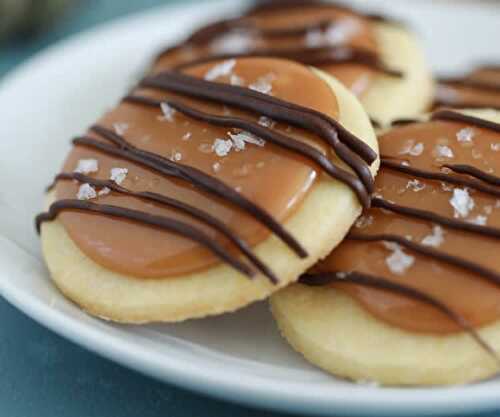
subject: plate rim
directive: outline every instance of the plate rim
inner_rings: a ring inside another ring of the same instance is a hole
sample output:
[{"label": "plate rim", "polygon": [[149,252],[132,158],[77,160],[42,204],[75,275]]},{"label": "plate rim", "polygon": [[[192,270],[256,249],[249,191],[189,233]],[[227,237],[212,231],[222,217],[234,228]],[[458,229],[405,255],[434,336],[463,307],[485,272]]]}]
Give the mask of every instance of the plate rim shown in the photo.
[{"label": "plate rim", "polygon": [[[191,364],[178,364],[175,360],[165,361],[165,357],[161,357],[161,366],[141,355],[136,354],[142,349],[130,341],[121,339],[113,334],[103,337],[102,330],[88,322],[84,322],[51,308],[35,295],[12,283],[4,277],[0,282],[0,295],[11,304],[41,325],[81,346],[108,359],[147,375],[206,395],[242,405],[295,413],[311,413],[330,416],[332,412],[347,415],[371,415],[375,414],[392,415],[423,415],[432,410],[433,415],[450,415],[459,412],[482,412],[494,409],[500,405],[496,390],[479,385],[442,388],[420,388],[416,389],[382,388],[378,389],[348,386],[335,386],[335,394],[322,386],[316,391],[304,389],[304,384],[289,382],[273,387],[272,380],[256,375],[244,378],[236,373],[208,366],[202,371]],[[0,103],[6,86],[15,83],[23,83],[27,73],[40,62],[48,62],[64,50],[93,45],[104,33],[123,30],[128,26],[153,17],[157,13],[185,11],[190,8],[219,4],[234,5],[233,0],[216,0],[201,5],[190,0],[185,4],[166,5],[99,24],[56,43],[38,53],[6,74],[0,81]],[[0,277],[5,274],[0,268]],[[459,398],[453,402],[449,398]],[[423,395],[427,401],[422,402]]]}]

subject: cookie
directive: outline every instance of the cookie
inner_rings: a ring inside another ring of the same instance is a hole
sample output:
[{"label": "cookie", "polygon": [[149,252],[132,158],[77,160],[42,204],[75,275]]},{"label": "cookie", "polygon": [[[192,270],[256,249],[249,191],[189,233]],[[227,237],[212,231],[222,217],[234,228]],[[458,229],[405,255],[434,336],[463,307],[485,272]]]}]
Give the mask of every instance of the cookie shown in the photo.
[{"label": "cookie", "polygon": [[[242,58],[198,65],[182,72],[166,71],[148,76],[114,109],[78,138],[49,194],[47,211],[38,217],[44,256],[55,284],[65,295],[91,314],[114,321],[127,323],[172,322],[229,312],[266,297],[293,281],[341,241],[364,206],[369,205],[369,195],[378,165],[377,141],[368,117],[357,100],[345,87],[328,75],[291,61],[265,58]],[[246,87],[230,85],[235,76],[241,79]]]},{"label": "cookie", "polygon": [[368,15],[347,7],[324,2],[306,1],[273,1],[261,2],[239,17],[218,22],[201,28],[180,45],[167,49],[158,56],[157,65],[179,68],[228,56],[272,56],[296,60],[305,64],[315,66],[336,77],[358,96],[374,122],[383,125],[396,118],[415,116],[429,109],[433,98],[433,79],[425,60],[423,51],[414,35],[401,23],[377,16]]},{"label": "cookie", "polygon": [[272,310],[282,333],[292,346],[314,364],[335,375],[355,380],[373,381],[386,385],[433,385],[466,383],[490,377],[498,372],[499,362],[497,352],[500,348],[500,261],[498,256],[500,245],[500,113],[492,110],[461,111],[441,110],[420,121],[407,121],[380,136],[381,169],[377,177],[372,207],[359,218],[343,243],[295,284],[271,297]]},{"label": "cookie", "polygon": [[460,77],[443,77],[438,79],[434,104],[435,108],[444,106],[450,108],[488,108],[500,110],[500,66],[487,65],[478,67],[466,74]]}]

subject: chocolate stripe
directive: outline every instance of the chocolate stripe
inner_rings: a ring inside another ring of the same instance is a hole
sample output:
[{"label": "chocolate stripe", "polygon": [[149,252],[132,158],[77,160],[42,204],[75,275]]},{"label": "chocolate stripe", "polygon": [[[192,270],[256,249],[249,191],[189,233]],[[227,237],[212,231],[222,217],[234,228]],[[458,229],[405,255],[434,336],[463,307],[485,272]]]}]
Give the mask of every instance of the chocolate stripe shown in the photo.
[{"label": "chocolate stripe", "polygon": [[400,236],[388,234],[381,234],[371,235],[350,232],[346,239],[357,241],[370,242],[384,241],[396,243],[419,254],[438,260],[453,266],[461,268],[478,275],[495,285],[500,286],[500,274],[494,271],[460,257],[454,256],[427,246],[422,245]]},{"label": "chocolate stripe", "polygon": [[59,200],[51,205],[48,212],[40,214],[36,218],[36,227],[39,234],[42,222],[54,220],[61,211],[81,211],[92,214],[103,215],[127,220],[155,227],[178,235],[194,241],[200,244],[209,250],[222,260],[243,274],[250,277],[254,276],[254,272],[248,266],[229,254],[222,246],[212,240],[209,236],[186,223],[171,219],[167,217],[154,215],[144,212],[111,205],[96,204],[88,201],[74,200]]},{"label": "chocolate stripe", "polygon": [[500,361],[494,349],[487,343],[464,317],[454,311],[437,299],[421,291],[411,287],[394,283],[386,279],[357,272],[341,273],[335,271],[330,273],[308,274],[302,276],[299,282],[305,285],[312,286],[322,286],[337,283],[341,283],[357,285],[388,291],[422,303],[431,307],[437,310],[449,318],[463,330],[469,334],[481,348],[493,358],[500,367]]},{"label": "chocolate stripe", "polygon": [[[500,189],[490,186],[479,181],[465,178],[462,178],[443,173],[439,173],[422,170],[391,161],[386,157],[382,157],[381,162],[383,168],[403,173],[415,177],[440,181],[467,187],[492,195],[496,197],[500,197]],[[446,164],[444,167],[448,167]]]},{"label": "chocolate stripe", "polygon": [[195,98],[203,99],[223,104],[229,104],[241,109],[249,111],[272,118],[274,120],[284,122],[307,130],[316,134],[337,151],[341,141],[358,154],[364,160],[371,164],[377,159],[377,153],[361,140],[341,126],[337,121],[321,113],[244,87],[234,86],[202,80],[188,75],[170,71],[166,71],[155,76],[148,77],[140,84],[144,87],[156,88],[186,95]]},{"label": "chocolate stripe", "polygon": [[378,55],[370,51],[364,49],[351,46],[330,46],[326,47],[311,47],[289,48],[268,48],[256,49],[246,52],[223,54],[213,54],[206,56],[175,66],[174,69],[178,71],[198,65],[207,63],[235,58],[264,57],[272,57],[293,60],[301,63],[305,65],[318,66],[333,64],[339,65],[354,64],[365,66],[376,71],[392,77],[403,77],[404,74],[400,71],[389,68],[385,65]]},{"label": "chocolate stripe", "polygon": [[448,218],[426,210],[422,210],[410,207],[403,206],[395,204],[380,198],[372,198],[372,207],[383,209],[400,214],[404,216],[417,218],[422,220],[426,220],[449,228],[461,231],[474,233],[498,239],[500,238],[500,229],[468,223],[463,221]]},{"label": "chocolate stripe", "polygon": [[473,166],[462,164],[446,164],[442,166],[451,170],[456,173],[469,175],[483,181],[496,186],[500,186],[500,177],[494,176],[496,175],[489,174]]},{"label": "chocolate stripe", "polygon": [[[311,146],[267,128],[260,125],[241,118],[231,117],[226,117],[205,113],[185,105],[181,103],[168,101],[168,105],[186,116],[214,125],[242,129],[251,133],[258,137],[310,160],[314,162],[326,171],[330,176],[343,182],[352,188],[363,203],[364,206],[369,206],[369,199],[364,187],[368,187],[372,186],[372,176],[370,170],[366,165],[362,164],[363,170],[358,173],[360,180],[356,176],[335,166],[328,158],[315,148]],[[129,96],[126,100],[157,107],[161,105],[161,101],[156,100],[145,97]],[[354,163],[354,168],[358,167]],[[361,183],[360,179],[365,180]]]},{"label": "chocolate stripe", "polygon": [[95,187],[106,187],[115,192],[125,195],[154,202],[167,207],[173,208],[198,220],[205,224],[210,226],[225,237],[239,249],[249,261],[273,283],[278,283],[279,281],[275,274],[253,253],[249,245],[232,230],[223,223],[208,213],[178,200],[155,193],[149,192],[135,192],[127,189],[110,180],[100,180],[78,173],[61,173],[55,177],[54,184],[61,180],[76,180],[82,183],[87,183]]},{"label": "chocolate stripe", "polygon": [[[249,214],[273,232],[295,252],[302,258],[308,257],[306,250],[276,221],[269,214],[237,192],[219,180],[204,173],[198,169],[180,164],[149,152],[143,151],[131,146],[128,142],[118,142],[122,148],[112,146],[89,137],[83,137],[74,139],[74,144],[90,147],[115,156],[140,164],[165,176],[179,178],[210,194],[218,197],[234,205]],[[121,139],[115,133],[101,127],[93,127],[95,131],[110,140]]]},{"label": "chocolate stripe", "polygon": [[441,110],[433,113],[430,120],[438,120],[456,122],[461,122],[478,127],[487,129],[495,131],[500,133],[500,124],[473,116],[464,114],[457,112],[449,110]]}]

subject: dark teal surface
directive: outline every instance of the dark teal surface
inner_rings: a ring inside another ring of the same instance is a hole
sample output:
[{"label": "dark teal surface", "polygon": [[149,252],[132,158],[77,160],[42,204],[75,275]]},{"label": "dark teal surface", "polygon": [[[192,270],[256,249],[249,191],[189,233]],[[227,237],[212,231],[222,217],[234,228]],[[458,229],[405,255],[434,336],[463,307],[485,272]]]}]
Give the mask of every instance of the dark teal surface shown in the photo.
[{"label": "dark teal surface", "polygon": [[[207,417],[279,417],[283,415],[251,410],[206,398],[150,379],[100,358],[63,339],[32,321],[0,299],[0,417]],[[63,38],[96,24],[124,14],[169,2],[158,0],[81,0],[79,7],[53,28],[51,32],[32,40],[18,40],[0,46],[0,77],[39,50]],[[487,417],[500,416],[500,412],[482,416]]]}]

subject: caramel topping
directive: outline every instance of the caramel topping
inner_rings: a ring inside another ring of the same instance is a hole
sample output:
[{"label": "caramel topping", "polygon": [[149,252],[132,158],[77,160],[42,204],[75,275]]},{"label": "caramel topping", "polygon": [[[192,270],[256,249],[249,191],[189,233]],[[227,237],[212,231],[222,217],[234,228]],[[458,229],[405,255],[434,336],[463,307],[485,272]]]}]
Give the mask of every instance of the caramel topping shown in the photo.
[{"label": "caramel topping", "polygon": [[277,2],[273,4],[257,7],[241,17],[216,23],[203,28],[196,32],[183,44],[165,51],[159,58],[157,63],[162,69],[166,66],[177,68],[223,57],[238,56],[270,56],[287,58],[318,67],[333,75],[346,85],[359,97],[370,87],[376,72],[385,72],[393,76],[400,74],[385,67],[380,61],[371,19],[350,9],[320,2],[306,2],[290,5]]},{"label": "caramel topping", "polygon": [[[313,133],[255,113],[150,87],[141,87],[132,93],[159,105],[150,106],[127,100],[105,115],[85,137],[78,139],[64,166],[64,172],[70,173],[80,166],[94,169],[81,173],[94,179],[83,184],[90,186],[82,189],[83,177],[76,182],[66,180],[58,182],[56,187],[57,199],[62,203],[80,196],[82,203],[72,203],[70,210],[59,213],[56,206],[50,218],[57,214],[72,239],[85,254],[104,267],[128,275],[147,278],[165,277],[192,273],[216,265],[218,248],[210,247],[184,235],[188,229],[174,230],[178,225],[149,218],[138,223],[130,216],[139,213],[169,218],[200,230],[212,241],[230,253],[235,252],[224,235],[193,216],[167,206],[150,195],[162,196],[202,210],[229,229],[238,231],[238,236],[251,247],[269,237],[269,230],[252,216],[225,200],[194,186],[180,177],[172,178],[162,175],[154,169],[157,155],[210,175],[228,185],[280,223],[285,222],[298,208],[318,178],[320,168],[316,162],[239,129],[215,125],[183,113],[184,106],[219,117],[237,117],[290,137],[335,160],[332,150]],[[305,67],[271,59],[245,59],[232,62],[221,62],[194,67],[185,72],[189,75],[229,84],[236,76],[249,86],[290,103],[322,112],[333,119],[339,117],[336,99],[330,87]],[[96,181],[112,178],[124,189],[117,190]],[[119,214],[114,207],[129,210],[125,219]],[[118,147],[108,143],[105,138],[111,138]],[[97,160],[97,171],[94,164],[85,161]],[[301,85],[301,89],[290,88],[291,85]],[[164,233],[168,226],[174,233]],[[138,199],[137,193],[148,193]],[[100,210],[106,215],[94,215]],[[307,95],[301,93],[305,88]]]},{"label": "caramel topping", "polygon": [[435,102],[435,106],[443,106],[459,108],[489,108],[500,109],[500,67],[487,66],[478,68],[461,78],[441,78],[439,82]]},{"label": "caramel topping", "polygon": [[[411,123],[394,129],[379,138],[382,157],[382,168],[376,180],[376,191],[372,207],[359,220],[346,241],[314,269],[314,273],[337,271],[378,277],[396,285],[408,287],[437,300],[475,328],[500,319],[500,261],[498,257],[500,233],[500,125],[450,112],[437,112],[431,121],[423,123]],[[371,286],[336,283],[376,317],[393,325],[415,332],[448,333],[464,329],[428,302]]]}]

